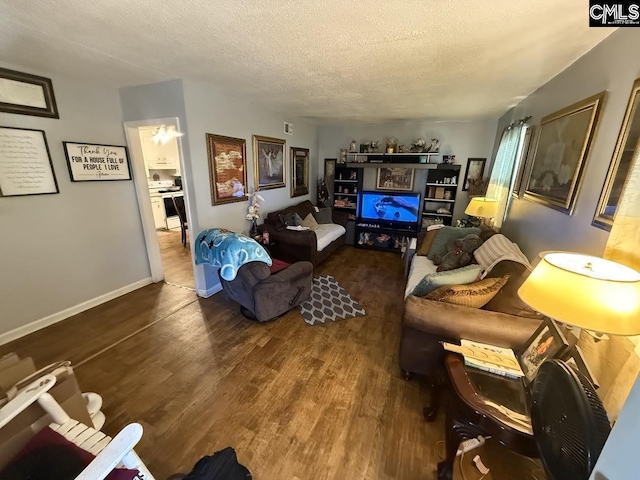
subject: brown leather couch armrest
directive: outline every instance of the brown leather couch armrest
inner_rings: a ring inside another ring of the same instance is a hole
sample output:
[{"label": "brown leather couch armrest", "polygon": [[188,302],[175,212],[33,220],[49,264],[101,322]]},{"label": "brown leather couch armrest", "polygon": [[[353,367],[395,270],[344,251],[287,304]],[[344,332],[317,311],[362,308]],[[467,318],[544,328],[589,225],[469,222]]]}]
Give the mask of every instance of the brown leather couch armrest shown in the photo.
[{"label": "brown leather couch armrest", "polygon": [[426,332],[445,341],[457,341],[464,339],[477,341],[515,350],[520,350],[540,324],[540,320],[536,319],[526,318],[478,309],[465,307],[426,299],[410,295],[406,298],[402,324],[406,326]]},{"label": "brown leather couch armrest", "polygon": [[346,228],[348,220],[349,214],[346,212],[333,210],[332,215],[332,217],[333,223],[341,225]]}]

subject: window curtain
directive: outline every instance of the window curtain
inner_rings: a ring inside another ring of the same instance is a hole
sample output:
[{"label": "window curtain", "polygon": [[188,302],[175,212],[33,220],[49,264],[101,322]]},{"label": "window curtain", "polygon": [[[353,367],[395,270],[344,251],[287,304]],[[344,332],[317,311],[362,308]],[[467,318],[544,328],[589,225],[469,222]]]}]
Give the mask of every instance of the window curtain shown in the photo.
[{"label": "window curtain", "polygon": [[495,227],[500,228],[504,220],[513,184],[513,177],[515,169],[515,165],[521,145],[521,141],[523,124],[508,126],[503,133],[492,169],[486,194],[486,198],[492,198],[498,201],[497,213],[494,222]]}]

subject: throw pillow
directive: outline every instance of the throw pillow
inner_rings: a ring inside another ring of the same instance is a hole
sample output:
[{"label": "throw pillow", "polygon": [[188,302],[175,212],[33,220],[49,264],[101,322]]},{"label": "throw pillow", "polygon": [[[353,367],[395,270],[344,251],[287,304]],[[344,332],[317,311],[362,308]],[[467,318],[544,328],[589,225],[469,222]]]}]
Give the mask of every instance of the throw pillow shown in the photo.
[{"label": "throw pillow", "polygon": [[303,220],[298,213],[294,213],[293,216],[293,225],[296,226],[304,226],[304,222]]},{"label": "throw pillow", "polygon": [[452,241],[463,238],[468,235],[472,234],[479,235],[481,231],[479,228],[463,228],[446,226],[437,230],[436,229],[437,234],[428,253],[427,257],[432,261],[436,255],[445,255],[447,252],[447,247]]},{"label": "throw pillow", "polygon": [[316,220],[311,213],[305,217],[303,221],[303,225],[307,227],[311,230],[313,231],[317,230],[319,225],[318,224]]},{"label": "throw pillow", "polygon": [[508,275],[500,278],[494,278],[486,279],[467,285],[457,285],[445,286],[438,288],[427,294],[425,298],[432,300],[473,308],[480,308],[490,301],[508,281]]},{"label": "throw pillow", "polygon": [[416,286],[411,294],[417,296],[424,296],[437,288],[447,285],[456,285],[467,284],[476,281],[479,277],[481,273],[481,267],[475,263],[458,269],[425,275]]},{"label": "throw pillow", "polygon": [[427,231],[422,242],[416,251],[416,255],[427,256],[435,238],[438,233],[439,229],[435,229],[433,230]]},{"label": "throw pillow", "polygon": [[319,208],[318,211],[313,211],[313,215],[316,220],[318,224],[329,224],[333,223],[331,207],[325,207],[323,208]]},{"label": "throw pillow", "polygon": [[294,225],[293,221],[294,219],[294,213],[287,213],[285,214],[279,214],[279,218],[281,222],[284,227]]}]

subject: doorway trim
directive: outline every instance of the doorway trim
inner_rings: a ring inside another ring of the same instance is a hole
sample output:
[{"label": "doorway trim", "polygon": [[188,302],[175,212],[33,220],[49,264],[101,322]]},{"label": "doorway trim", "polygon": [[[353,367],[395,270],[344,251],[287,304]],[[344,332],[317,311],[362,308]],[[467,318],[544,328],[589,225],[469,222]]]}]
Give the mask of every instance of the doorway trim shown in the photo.
[{"label": "doorway trim", "polygon": [[[133,175],[136,193],[149,263],[152,281],[159,282],[164,280],[164,272],[161,259],[159,243],[156,231],[148,185],[146,172],[142,150],[142,146],[138,132],[138,127],[161,125],[174,126],[177,131],[181,131],[178,117],[163,118],[124,122],[125,135],[132,160]],[[188,199],[189,198],[187,182],[183,182],[183,191],[188,225],[193,225]],[[185,171],[185,159],[180,136],[178,142],[178,147],[180,170],[183,176]],[[192,243],[190,240],[189,246],[192,250],[192,271],[194,275],[194,282],[197,292],[199,287],[199,280],[194,268]]]}]

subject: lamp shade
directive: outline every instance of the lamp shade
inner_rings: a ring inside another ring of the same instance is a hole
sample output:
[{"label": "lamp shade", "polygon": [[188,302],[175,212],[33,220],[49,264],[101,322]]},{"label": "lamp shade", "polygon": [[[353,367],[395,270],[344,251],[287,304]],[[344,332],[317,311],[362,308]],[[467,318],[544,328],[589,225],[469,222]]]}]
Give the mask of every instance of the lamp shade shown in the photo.
[{"label": "lamp shade", "polygon": [[486,218],[493,218],[496,216],[498,203],[496,199],[483,197],[475,197],[471,199],[471,200],[465,210],[465,214],[472,216]]},{"label": "lamp shade", "polygon": [[517,292],[520,298],[531,307],[544,315],[563,323],[595,332],[627,336],[640,334],[640,273],[624,265],[597,257],[567,252],[554,252],[546,254]]}]

